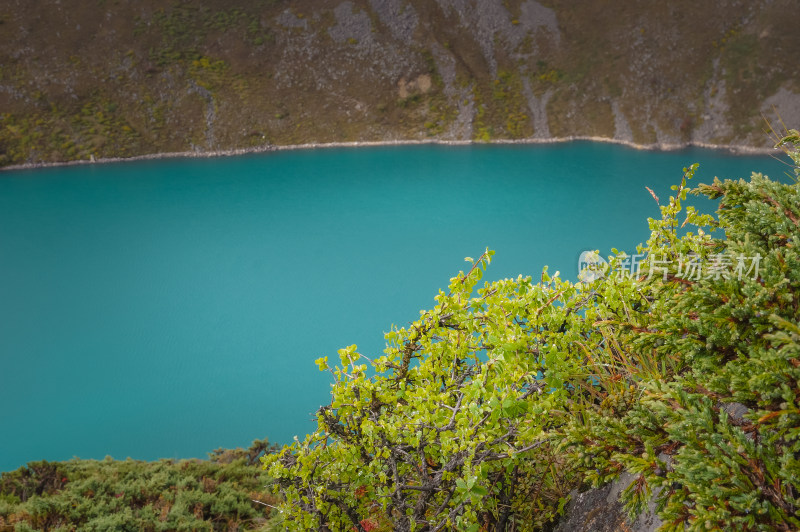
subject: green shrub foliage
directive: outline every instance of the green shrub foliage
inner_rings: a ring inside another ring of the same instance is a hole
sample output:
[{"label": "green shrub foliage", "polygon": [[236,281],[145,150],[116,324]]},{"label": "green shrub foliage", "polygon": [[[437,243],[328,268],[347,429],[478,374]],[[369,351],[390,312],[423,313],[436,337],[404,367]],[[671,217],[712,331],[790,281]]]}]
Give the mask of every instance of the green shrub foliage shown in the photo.
[{"label": "green shrub foliage", "polygon": [[194,460],[145,462],[132,460],[116,461],[109,458],[101,461],[76,459],[65,462],[33,462],[17,470],[0,474],[0,531],[12,530],[151,531],[194,530],[199,531],[272,529],[279,521],[278,517],[269,518],[272,511],[266,504],[276,505],[277,501],[264,490],[269,478],[256,465],[261,454],[275,449],[265,440],[256,440],[249,449],[215,450],[208,461]]},{"label": "green shrub foliage", "polygon": [[[798,530],[798,508],[800,412],[798,408],[800,365],[800,336],[798,300],[800,293],[800,197],[796,183],[786,186],[754,173],[749,181],[719,181],[699,186],[695,192],[719,200],[718,217],[705,225],[724,230],[728,239],[695,239],[690,248],[708,257],[727,256],[735,269],[739,257],[760,257],[759,266],[747,275],[711,276],[697,280],[671,276],[668,282],[656,287],[649,325],[630,341],[630,352],[653,352],[659,360],[671,360],[675,369],[665,379],[643,380],[637,387],[637,398],[614,416],[596,408],[587,408],[583,419],[574,418],[565,430],[574,451],[590,458],[592,480],[599,482],[624,469],[639,476],[625,494],[631,510],[635,513],[654,490],[667,530],[700,529],[737,530]],[[652,222],[651,250],[661,242],[674,242],[677,217],[666,208],[663,223]],[[686,238],[661,250],[665,254],[691,240]]]},{"label": "green shrub foliage", "polygon": [[[797,184],[781,184],[756,173],[747,181],[719,181],[689,189],[693,165],[662,209],[660,219],[650,219],[651,238],[638,250],[647,256],[642,268],[631,276],[618,273],[625,254],[613,256],[608,274],[590,282],[571,283],[545,271],[536,282],[528,276],[480,284],[493,253],[488,250],[435,297],[436,305],[411,325],[387,333],[385,355],[371,360],[351,346],[339,351],[339,362],[330,368],[327,358],[318,359],[319,368],[333,373],[332,403],[319,409],[315,432],[263,460],[284,502],[280,507],[287,527],[298,530],[530,530],[542,528],[557,517],[574,487],[603,484],[628,471],[635,479],[622,495],[632,515],[654,497],[664,530],[798,530],[800,352],[799,293],[800,197]],[[685,204],[688,193],[719,200],[716,216],[701,214]],[[798,135],[792,130],[781,143],[798,163]]]},{"label": "green shrub foliage", "polygon": [[[436,307],[407,328],[388,332],[386,355],[370,363],[375,374],[370,377],[354,345],[339,351],[341,365],[334,370],[333,403],[318,410],[318,431],[267,461],[270,474],[275,477],[289,503],[286,508],[300,529],[316,529],[324,525],[336,529],[380,527],[390,522],[397,530],[424,529],[477,529],[482,519],[497,525],[528,511],[528,500],[540,500],[543,508],[552,508],[567,492],[559,493],[559,487],[569,485],[568,479],[561,479],[561,461],[552,442],[542,436],[555,427],[549,411],[559,407],[569,395],[565,382],[550,369],[545,379],[536,375],[556,365],[551,359],[571,350],[586,328],[577,311],[581,296],[576,287],[545,274],[540,284],[526,277],[487,284],[470,297],[493,253],[486,251],[466,274],[462,272],[451,281],[449,293],[439,292]],[[328,369],[327,359],[319,359],[320,368]],[[553,305],[558,297],[568,304]]]}]

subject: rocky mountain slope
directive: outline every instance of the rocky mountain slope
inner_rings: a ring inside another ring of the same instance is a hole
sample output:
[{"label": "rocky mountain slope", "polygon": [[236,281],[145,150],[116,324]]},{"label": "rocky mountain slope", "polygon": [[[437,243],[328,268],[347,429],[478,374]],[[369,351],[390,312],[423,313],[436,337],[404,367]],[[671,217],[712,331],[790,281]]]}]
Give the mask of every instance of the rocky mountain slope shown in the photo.
[{"label": "rocky mountain slope", "polygon": [[769,145],[764,119],[781,117],[790,127],[800,122],[800,80],[796,60],[800,47],[800,4],[793,0],[646,1],[568,0],[182,0],[97,0],[79,3],[62,0],[1,0],[0,5],[0,161],[1,165],[190,151],[201,152],[291,144],[361,141],[543,139],[595,136],[645,145],[695,143],[760,147]]}]

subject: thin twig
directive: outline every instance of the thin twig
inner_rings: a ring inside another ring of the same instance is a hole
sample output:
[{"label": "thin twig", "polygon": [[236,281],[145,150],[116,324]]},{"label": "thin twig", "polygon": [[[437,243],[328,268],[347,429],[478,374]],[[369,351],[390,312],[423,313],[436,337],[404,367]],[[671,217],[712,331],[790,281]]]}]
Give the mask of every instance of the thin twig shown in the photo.
[{"label": "thin twig", "polygon": [[255,499],[251,499],[252,502],[260,504],[271,508],[280,511],[278,512],[282,512],[282,510],[281,509],[277,507],[263,502]]}]

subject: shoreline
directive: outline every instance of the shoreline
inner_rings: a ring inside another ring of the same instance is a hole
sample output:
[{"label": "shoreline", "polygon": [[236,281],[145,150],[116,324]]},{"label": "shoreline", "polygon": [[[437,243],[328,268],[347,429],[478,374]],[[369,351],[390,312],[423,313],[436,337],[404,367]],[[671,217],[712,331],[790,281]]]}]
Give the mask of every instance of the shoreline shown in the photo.
[{"label": "shoreline", "polygon": [[743,145],[720,145],[702,142],[638,144],[631,141],[604,137],[584,136],[570,136],[555,138],[504,139],[488,141],[430,139],[417,140],[413,139],[382,141],[361,141],[275,145],[270,144],[256,147],[223,150],[201,151],[168,152],[139,155],[128,157],[114,157],[95,159],[83,159],[70,161],[26,163],[0,167],[0,172],[67,166],[168,159],[195,158],[210,158],[227,157],[271,152],[339,148],[426,145],[453,146],[528,145],[551,144],[559,144],[580,141],[587,141],[621,145],[633,149],[647,151],[674,151],[691,148],[697,148],[728,152],[732,155],[768,155],[780,150],[776,148],[761,148]]}]

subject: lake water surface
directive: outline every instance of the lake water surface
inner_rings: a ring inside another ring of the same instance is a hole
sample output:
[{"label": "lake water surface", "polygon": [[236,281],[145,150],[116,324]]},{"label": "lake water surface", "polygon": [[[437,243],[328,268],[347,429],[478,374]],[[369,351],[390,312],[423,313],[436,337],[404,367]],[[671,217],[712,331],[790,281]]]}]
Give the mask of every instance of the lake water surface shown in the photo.
[{"label": "lake water surface", "polygon": [[456,146],[399,146],[288,151],[217,159],[175,159],[0,172],[0,472],[38,459],[203,457],[213,448],[243,446],[262,436],[281,443],[312,430],[312,411],[329,400],[329,375],[318,372],[313,360],[355,342],[368,357],[381,353],[384,333],[394,324],[405,325],[434,304],[433,297],[464,266],[464,256],[478,257],[487,246],[497,252],[486,279],[539,274],[545,264],[574,280],[581,250],[618,248],[631,251],[648,236],[647,218],[660,215],[646,185],[665,201],[687,165],[700,162],[696,182],[746,177],[754,170],[786,180],[787,166],[766,156],[734,156],[707,150],[645,152],[609,144],[579,142],[553,145]]}]

